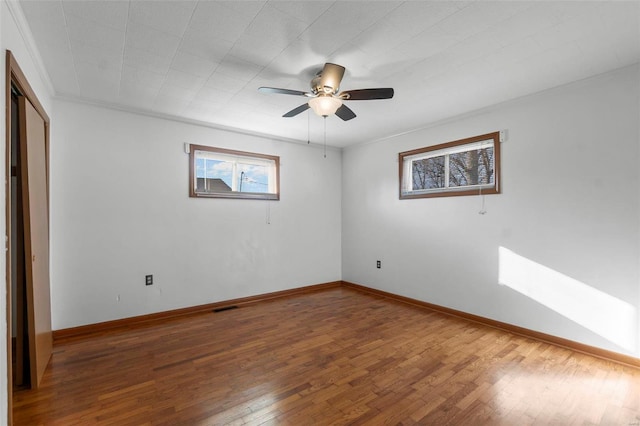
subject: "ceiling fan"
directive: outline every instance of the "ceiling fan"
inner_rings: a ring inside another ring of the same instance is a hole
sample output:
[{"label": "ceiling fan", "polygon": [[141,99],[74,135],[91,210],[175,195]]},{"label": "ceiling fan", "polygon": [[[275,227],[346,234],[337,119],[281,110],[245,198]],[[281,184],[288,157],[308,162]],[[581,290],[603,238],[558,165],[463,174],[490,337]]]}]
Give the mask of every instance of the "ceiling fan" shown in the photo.
[{"label": "ceiling fan", "polygon": [[267,87],[261,87],[257,90],[263,93],[273,93],[309,97],[309,101],[286,113],[283,117],[293,117],[311,108],[317,114],[324,117],[334,114],[345,121],[355,118],[356,114],[342,102],[348,100],[360,100],[391,99],[394,94],[394,88],[382,88],[349,90],[338,93],[340,84],[345,72],[345,68],[339,65],[326,62],[323,68],[311,81],[311,92],[306,92],[288,89]]}]

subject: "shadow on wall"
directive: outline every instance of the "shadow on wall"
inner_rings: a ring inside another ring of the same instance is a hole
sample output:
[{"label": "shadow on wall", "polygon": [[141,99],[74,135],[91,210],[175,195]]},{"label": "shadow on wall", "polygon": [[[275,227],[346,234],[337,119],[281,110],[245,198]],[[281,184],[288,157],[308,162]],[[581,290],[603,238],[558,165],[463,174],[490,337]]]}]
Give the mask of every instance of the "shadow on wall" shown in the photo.
[{"label": "shadow on wall", "polygon": [[637,342],[637,310],[633,305],[547,267],[515,253],[507,248],[499,247],[499,284],[507,286],[545,306],[597,334],[618,346],[634,353],[638,353]]}]

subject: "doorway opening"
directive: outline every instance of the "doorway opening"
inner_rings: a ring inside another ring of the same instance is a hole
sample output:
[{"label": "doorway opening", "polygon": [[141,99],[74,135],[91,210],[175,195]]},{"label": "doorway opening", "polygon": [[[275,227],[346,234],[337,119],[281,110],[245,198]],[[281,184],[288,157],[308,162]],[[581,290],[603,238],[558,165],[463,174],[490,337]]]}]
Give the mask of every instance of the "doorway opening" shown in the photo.
[{"label": "doorway opening", "polygon": [[49,144],[49,118],[10,51],[6,51],[6,131],[5,220],[6,226],[7,352],[7,365],[8,425],[12,423],[13,392],[38,387],[52,354],[52,343],[49,267],[49,198],[48,194]]},{"label": "doorway opening", "polygon": [[27,312],[25,266],[23,214],[22,201],[22,185],[20,161],[19,122],[19,116],[18,93],[16,88],[11,86],[11,183],[11,241],[8,242],[12,263],[6,267],[10,268],[11,280],[11,299],[12,327],[11,331],[12,371],[13,391],[31,387],[29,359],[28,318]]}]

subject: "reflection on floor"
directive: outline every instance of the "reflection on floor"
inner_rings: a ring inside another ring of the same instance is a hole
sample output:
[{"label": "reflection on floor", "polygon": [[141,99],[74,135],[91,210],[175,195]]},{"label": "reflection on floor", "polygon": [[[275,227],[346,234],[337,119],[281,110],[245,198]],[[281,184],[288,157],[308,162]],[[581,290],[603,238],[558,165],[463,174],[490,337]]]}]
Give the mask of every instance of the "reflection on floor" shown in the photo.
[{"label": "reflection on floor", "polygon": [[449,316],[344,288],[333,289],[259,303],[224,312],[193,315],[59,342],[55,345],[52,362],[38,391],[17,392],[14,399],[15,425],[51,424],[186,425],[257,424],[324,425],[349,424],[419,424],[423,425],[468,424],[588,424],[627,425],[640,423],[640,371]]}]

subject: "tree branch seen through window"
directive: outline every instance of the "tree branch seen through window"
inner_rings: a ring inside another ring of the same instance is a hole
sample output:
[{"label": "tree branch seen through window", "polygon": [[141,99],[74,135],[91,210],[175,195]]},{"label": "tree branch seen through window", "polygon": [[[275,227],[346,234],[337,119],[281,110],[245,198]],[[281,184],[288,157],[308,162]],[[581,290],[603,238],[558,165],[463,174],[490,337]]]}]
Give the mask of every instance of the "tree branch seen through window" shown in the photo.
[{"label": "tree branch seen through window", "polygon": [[399,154],[400,172],[400,199],[464,195],[491,194],[499,193],[500,150],[499,139],[499,132],[494,132],[461,140],[418,149]]}]

